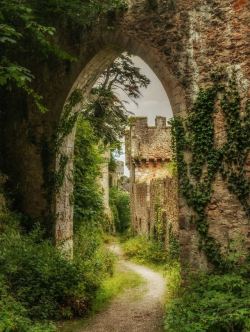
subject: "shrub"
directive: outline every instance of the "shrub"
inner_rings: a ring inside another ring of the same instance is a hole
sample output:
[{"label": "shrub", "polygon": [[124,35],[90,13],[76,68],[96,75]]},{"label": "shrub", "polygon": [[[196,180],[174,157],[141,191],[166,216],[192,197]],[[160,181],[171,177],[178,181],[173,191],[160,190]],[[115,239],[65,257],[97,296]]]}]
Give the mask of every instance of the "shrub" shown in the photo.
[{"label": "shrub", "polygon": [[110,191],[110,203],[114,218],[115,227],[117,232],[120,233],[125,233],[128,229],[130,225],[130,197],[129,193],[125,191],[118,188],[113,187]]},{"label": "shrub", "polygon": [[[38,227],[29,234],[22,233],[14,216],[9,214],[1,217],[0,242],[0,280],[4,286],[0,298],[0,331],[53,331],[52,325],[38,324],[31,324],[31,320],[36,321],[55,320],[85,314],[90,308],[96,293],[106,275],[112,274],[114,258],[103,248],[100,233],[96,228],[88,229],[80,229],[76,238],[75,257],[73,261],[69,261],[54,247],[50,241],[44,239]],[[10,225],[12,220],[14,226]]]},{"label": "shrub", "polygon": [[113,254],[106,249],[103,243],[102,235],[101,230],[98,230],[97,228],[85,225],[80,228],[75,240],[75,247],[74,260],[82,274],[82,280],[84,281],[87,298],[90,305],[95,297],[96,293],[98,289],[101,285],[103,280],[108,276],[113,274],[113,270],[115,258],[114,254]]},{"label": "shrub", "polygon": [[168,256],[166,251],[163,246],[163,244],[154,240],[150,240],[145,237],[141,236],[137,236],[137,237],[132,238],[127,241],[123,244],[123,248],[125,255],[129,258],[134,258],[138,261],[143,263],[147,263],[162,264],[167,263],[168,259]]},{"label": "shrub", "polygon": [[48,323],[35,323],[31,321],[28,317],[28,313],[24,306],[19,302],[12,296],[10,294],[6,283],[1,276],[0,281],[0,331],[7,331],[12,332],[16,331],[21,332],[54,332],[55,328],[52,324]]},{"label": "shrub", "polygon": [[77,123],[77,127],[75,144],[74,167],[74,228],[77,229],[82,224],[100,220],[103,215],[103,201],[101,189],[98,182],[98,177],[100,177],[100,173],[103,160],[103,149],[100,144],[98,146],[98,140],[94,134],[94,132],[87,120],[84,120],[82,116],[80,116]]},{"label": "shrub", "polygon": [[82,285],[82,279],[81,274],[74,263],[69,261],[61,255],[57,249],[48,241],[42,241],[41,236],[38,230],[33,231],[30,235],[24,235],[14,229],[10,229],[0,235],[0,257],[1,273],[8,282],[10,291],[15,297],[28,311],[29,317],[33,319],[57,319],[65,315],[65,309],[70,310],[70,304],[71,300],[77,298],[82,301],[85,299],[85,291]]},{"label": "shrub", "polygon": [[183,292],[175,299],[168,304],[166,310],[165,329],[169,332],[204,332],[208,331],[225,332],[246,332],[250,331],[250,290],[249,277],[235,273],[221,275],[209,275],[197,276]]}]

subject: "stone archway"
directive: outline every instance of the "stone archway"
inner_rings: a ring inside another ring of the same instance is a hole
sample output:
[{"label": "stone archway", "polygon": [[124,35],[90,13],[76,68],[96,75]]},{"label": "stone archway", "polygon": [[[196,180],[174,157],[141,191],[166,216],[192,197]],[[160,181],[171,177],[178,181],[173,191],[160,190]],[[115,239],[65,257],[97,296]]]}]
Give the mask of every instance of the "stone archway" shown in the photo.
[{"label": "stone archway", "polygon": [[[69,203],[72,184],[67,176],[53,201],[48,185],[51,181],[51,175],[58,167],[54,151],[50,151],[50,146],[61,119],[63,107],[73,88],[80,87],[87,94],[96,79],[109,63],[123,51],[126,50],[141,57],[153,70],[161,81],[168,95],[174,115],[186,115],[186,110],[191,107],[199,88],[210,84],[211,72],[222,65],[227,73],[236,70],[237,80],[243,102],[250,93],[249,75],[250,71],[248,55],[245,50],[249,48],[249,33],[248,24],[249,2],[244,0],[215,0],[211,1],[197,0],[157,0],[155,8],[150,8],[148,0],[130,1],[129,11],[114,16],[111,21],[99,22],[89,31],[85,32],[84,39],[76,42],[73,37],[73,31],[58,30],[58,36],[65,48],[75,55],[78,60],[72,64],[64,63],[59,65],[35,63],[32,64],[36,78],[36,88],[40,91],[49,110],[48,114],[38,114],[31,99],[18,94],[13,98],[8,98],[8,104],[2,106],[8,110],[3,120],[4,124],[1,143],[4,156],[4,170],[9,176],[15,189],[18,190],[18,208],[27,215],[47,221],[47,227],[50,232],[56,234],[56,239],[70,247],[72,243],[72,208]],[[209,225],[214,236],[223,244],[225,236],[241,228],[246,235],[249,231],[249,224],[235,195],[229,194],[228,189],[221,178],[217,176],[213,187],[217,194],[209,207],[210,211]],[[180,233],[181,257],[195,267],[206,266],[205,256],[199,249],[199,240],[194,225],[188,221],[192,214],[183,200],[180,200],[180,215],[179,219]],[[74,131],[64,141],[60,151],[69,156],[73,153]],[[246,169],[249,178],[250,155],[246,163]],[[215,119],[215,126],[219,131],[221,119]],[[72,169],[72,163],[66,164],[66,173]],[[241,223],[236,222],[240,219]]]},{"label": "stone archway", "polygon": [[[146,46],[138,39],[134,40],[129,38],[121,32],[117,32],[114,34],[109,34],[102,36],[102,41],[103,49],[98,52],[88,63],[79,74],[71,89],[65,102],[66,105],[72,93],[76,90],[80,90],[87,97],[89,92],[100,75],[121,53],[126,51],[141,58],[150,66],[161,81],[164,88],[168,94],[173,113],[176,116],[185,111],[186,107],[184,98],[185,94],[174,75],[170,71],[159,53],[153,48],[148,45]],[[70,198],[73,192],[73,182],[72,178],[74,149],[75,129],[73,129],[71,133],[65,137],[57,157],[56,167],[59,169],[61,155],[65,156],[68,160],[65,170],[64,182],[57,193],[55,199],[55,213],[56,217],[55,232],[55,237],[56,243],[63,245],[64,250],[70,251],[73,246],[73,208],[70,202]],[[79,104],[72,111],[72,113],[78,112]]]}]

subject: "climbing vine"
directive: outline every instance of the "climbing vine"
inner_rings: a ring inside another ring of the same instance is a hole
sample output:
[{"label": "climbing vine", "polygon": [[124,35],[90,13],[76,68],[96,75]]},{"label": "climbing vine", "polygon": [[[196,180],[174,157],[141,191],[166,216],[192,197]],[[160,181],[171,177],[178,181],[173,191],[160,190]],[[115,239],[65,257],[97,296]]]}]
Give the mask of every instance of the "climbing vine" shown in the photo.
[{"label": "climbing vine", "polygon": [[[79,106],[83,99],[83,95],[81,91],[76,89],[72,93],[68,99],[64,107],[63,113],[56,131],[55,135],[49,140],[45,137],[41,143],[41,151],[46,186],[45,188],[48,204],[50,206],[54,196],[54,194],[58,193],[63,184],[67,165],[69,158],[66,154],[61,151],[61,148],[65,137],[71,133],[74,127],[78,117],[79,112],[74,111],[74,107]],[[54,159],[57,155],[58,166],[56,171],[54,165]]]},{"label": "climbing vine", "polygon": [[162,205],[159,200],[158,200],[155,205],[155,209],[154,232],[154,240],[156,240],[162,247],[162,249],[166,248],[166,241],[167,243],[167,253],[168,261],[171,262],[179,258],[179,253],[180,249],[179,242],[173,228],[173,225],[171,221],[167,219],[166,211],[162,208]]},{"label": "climbing vine", "polygon": [[64,138],[71,133],[74,127],[78,117],[79,113],[80,112],[73,111],[73,110],[78,104],[80,108],[80,105],[83,100],[83,94],[81,90],[77,89],[71,93],[71,94],[66,103],[64,107],[63,113],[58,126],[56,134],[54,138],[54,144],[53,144],[55,152],[58,152],[60,148],[62,145]]},{"label": "climbing vine", "polygon": [[154,232],[154,236],[157,241],[163,244],[164,244],[165,240],[165,229],[166,227],[163,216],[163,210],[159,201],[157,201],[155,207],[155,213]]},{"label": "climbing vine", "polygon": [[[246,176],[244,165],[250,149],[250,118],[249,101],[242,113],[243,102],[240,97],[237,87],[234,73],[227,84],[223,83],[223,75],[213,75],[213,84],[205,89],[201,89],[199,93],[192,109],[185,119],[177,117],[170,121],[172,129],[173,145],[173,150],[175,151],[180,189],[189,207],[193,208],[194,214],[192,221],[195,225],[200,237],[200,248],[203,249],[209,261],[219,268],[226,268],[228,263],[221,253],[219,245],[214,238],[209,235],[208,229],[209,227],[206,209],[211,199],[212,191],[212,185],[218,172],[222,175],[228,186],[229,191],[238,198],[248,217],[250,216],[250,208],[249,204],[250,192],[250,183]],[[217,147],[215,143],[214,116],[218,109],[220,107],[225,118],[226,135],[225,142],[222,146]],[[191,155],[191,161],[187,163],[187,157]]]}]

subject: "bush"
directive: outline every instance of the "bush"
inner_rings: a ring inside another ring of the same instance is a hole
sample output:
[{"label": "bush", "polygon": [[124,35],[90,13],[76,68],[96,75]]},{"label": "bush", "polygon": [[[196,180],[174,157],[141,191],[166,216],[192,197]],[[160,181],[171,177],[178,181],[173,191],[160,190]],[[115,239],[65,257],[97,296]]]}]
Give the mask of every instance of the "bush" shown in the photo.
[{"label": "bush", "polygon": [[85,291],[82,285],[82,276],[76,265],[62,256],[57,249],[53,247],[49,241],[42,241],[38,230],[34,231],[29,235],[23,235],[16,230],[11,229],[0,235],[0,257],[1,273],[8,282],[11,294],[28,310],[29,317],[33,319],[57,319],[65,316],[65,312],[71,309],[69,303],[77,298],[83,302],[85,298]]},{"label": "bush", "polygon": [[2,215],[0,234],[0,281],[1,285],[0,300],[0,331],[53,331],[53,326],[48,324],[36,324],[31,322],[62,319],[85,314],[90,308],[96,293],[106,275],[112,274],[114,258],[102,247],[101,234],[95,229],[80,229],[76,240],[74,261],[70,261],[66,258],[48,241],[44,240],[41,232],[38,227],[29,234],[22,233],[18,225],[18,220],[12,215]]},{"label": "bush", "polygon": [[99,141],[95,135],[88,121],[83,119],[80,115],[77,123],[77,127],[75,144],[74,167],[74,228],[77,229],[82,224],[88,224],[90,221],[95,222],[103,218],[103,195],[97,178],[100,177],[101,168],[103,161],[103,147],[97,142]]},{"label": "bush", "polygon": [[142,263],[165,264],[168,260],[168,256],[166,251],[163,246],[163,244],[154,240],[150,240],[145,237],[141,236],[137,236],[137,237],[132,238],[127,241],[123,244],[123,248],[125,255],[129,258],[133,258]]},{"label": "bush", "polygon": [[250,332],[250,292],[249,275],[231,273],[223,275],[209,275],[197,276],[181,294],[167,305],[166,309],[165,330],[169,332],[204,332],[208,331],[225,332]]},{"label": "bush", "polygon": [[128,229],[130,225],[130,197],[129,193],[125,191],[118,188],[113,187],[110,191],[110,203],[114,218],[115,227],[117,232],[120,233],[125,233]]},{"label": "bush", "polygon": [[21,303],[15,300],[13,296],[10,295],[7,286],[6,281],[5,283],[1,276],[0,283],[0,331],[7,331],[12,332],[16,331],[21,332],[54,332],[55,328],[52,324],[46,323],[35,323],[31,321],[28,317],[28,312]]},{"label": "bush", "polygon": [[109,251],[104,247],[102,236],[102,232],[96,228],[89,226],[85,225],[80,228],[75,240],[75,247],[74,260],[79,268],[82,272],[82,279],[85,285],[85,290],[89,304],[91,305],[95,297],[97,291],[101,285],[103,280],[108,276],[112,275],[114,266],[115,256]]}]

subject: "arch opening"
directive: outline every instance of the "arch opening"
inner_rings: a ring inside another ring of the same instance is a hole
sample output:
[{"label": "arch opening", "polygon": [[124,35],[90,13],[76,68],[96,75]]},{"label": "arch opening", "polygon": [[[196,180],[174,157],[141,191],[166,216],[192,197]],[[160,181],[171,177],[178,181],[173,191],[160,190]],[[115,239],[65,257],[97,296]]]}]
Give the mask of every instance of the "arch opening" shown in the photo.
[{"label": "arch opening", "polygon": [[[162,87],[169,99],[172,111],[174,115],[178,115],[182,113],[185,108],[183,96],[185,95],[180,93],[180,89],[174,77],[165,66],[160,65],[160,59],[153,49],[144,46],[138,42],[116,37],[119,47],[114,47],[114,41],[97,53],[81,72],[72,87],[65,103],[66,105],[70,97],[75,90],[80,90],[85,98],[87,98],[93,86],[105,69],[113,63],[115,59],[121,55],[125,50],[134,56],[137,61],[143,61],[149,66],[161,83]],[[73,190],[73,183],[72,179],[73,169],[74,144],[75,136],[75,127],[64,139],[56,158],[56,168],[60,168],[60,156],[66,155],[68,161],[64,169],[65,175],[63,183],[55,198],[55,213],[56,217],[55,230],[55,236],[56,242],[67,252],[72,252],[73,244],[73,207],[70,200]],[[70,111],[74,114],[80,111],[81,105],[77,105]],[[134,191],[134,186],[132,185],[131,195],[136,195],[136,191]],[[176,200],[178,200],[177,195],[177,185],[176,188]],[[150,228],[146,225],[145,230]],[[130,178],[134,178],[133,173]],[[154,167],[157,165],[153,162]],[[151,195],[148,191],[147,195]],[[176,201],[176,206],[179,204]],[[163,162],[160,157],[161,162]]]}]

